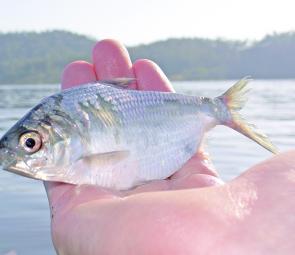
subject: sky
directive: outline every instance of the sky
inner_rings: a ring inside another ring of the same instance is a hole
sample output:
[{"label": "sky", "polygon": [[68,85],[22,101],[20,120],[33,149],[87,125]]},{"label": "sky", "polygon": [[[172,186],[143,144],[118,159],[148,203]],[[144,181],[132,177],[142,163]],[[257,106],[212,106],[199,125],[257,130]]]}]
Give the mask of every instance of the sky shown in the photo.
[{"label": "sky", "polygon": [[135,45],[173,37],[198,37],[249,40],[258,40],[269,34],[295,30],[295,0],[201,0],[157,0],[104,0],[5,0],[0,0],[0,32],[21,31],[39,31],[61,29],[83,34],[97,39],[112,38],[118,39],[127,45]]}]

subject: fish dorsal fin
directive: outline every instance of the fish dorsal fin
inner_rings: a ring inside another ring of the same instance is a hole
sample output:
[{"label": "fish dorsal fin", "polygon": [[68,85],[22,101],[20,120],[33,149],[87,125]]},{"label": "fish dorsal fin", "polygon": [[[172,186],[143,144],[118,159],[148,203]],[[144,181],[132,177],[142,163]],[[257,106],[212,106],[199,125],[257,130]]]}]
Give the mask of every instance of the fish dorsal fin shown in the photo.
[{"label": "fish dorsal fin", "polygon": [[109,85],[116,87],[123,88],[127,88],[128,86],[129,85],[136,81],[136,79],[134,78],[123,77],[121,78],[115,78],[107,80],[101,80],[98,82]]},{"label": "fish dorsal fin", "polygon": [[98,167],[115,164],[123,160],[129,156],[129,151],[123,151],[125,150],[121,151],[115,151],[103,153],[93,154],[88,155],[83,157],[79,159],[79,161],[88,166],[93,167],[93,166]]}]

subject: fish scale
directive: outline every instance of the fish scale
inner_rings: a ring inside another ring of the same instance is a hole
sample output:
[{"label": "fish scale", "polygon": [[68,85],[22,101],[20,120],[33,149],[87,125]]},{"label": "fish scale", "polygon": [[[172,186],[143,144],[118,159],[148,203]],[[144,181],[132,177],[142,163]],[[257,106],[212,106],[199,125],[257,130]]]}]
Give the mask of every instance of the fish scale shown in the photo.
[{"label": "fish scale", "polygon": [[[192,139],[192,137],[197,137],[201,132],[201,128],[198,123],[206,124],[197,115],[199,108],[198,102],[195,97],[185,96],[180,96],[170,93],[165,93],[145,92],[145,93],[129,90],[122,90],[104,85],[98,86],[88,84],[88,88],[82,87],[64,94],[62,103],[64,110],[74,113],[78,113],[78,101],[91,101],[93,97],[97,96],[105,101],[109,109],[120,121],[120,143],[116,144],[113,139],[109,139],[109,150],[114,151],[125,149],[130,151],[130,155],[128,159],[116,164],[116,166],[103,172],[110,171],[115,174],[117,169],[138,167],[136,172],[136,176],[132,178],[134,183],[130,184],[120,183],[121,187],[132,185],[148,181],[152,179],[162,179],[168,177],[195,153],[200,142],[200,139]],[[90,150],[97,152],[97,147],[105,148],[105,139],[100,140],[92,139],[93,144],[89,144]],[[99,137],[99,129],[85,131],[93,138],[96,133]],[[90,180],[98,185],[101,185],[106,182],[105,177],[101,180]],[[185,150],[186,147],[191,147],[190,151]],[[107,138],[111,132],[112,128],[107,133]],[[83,89],[83,93],[78,92]],[[84,114],[80,116],[84,119]],[[122,179],[119,175],[118,179]]]}]

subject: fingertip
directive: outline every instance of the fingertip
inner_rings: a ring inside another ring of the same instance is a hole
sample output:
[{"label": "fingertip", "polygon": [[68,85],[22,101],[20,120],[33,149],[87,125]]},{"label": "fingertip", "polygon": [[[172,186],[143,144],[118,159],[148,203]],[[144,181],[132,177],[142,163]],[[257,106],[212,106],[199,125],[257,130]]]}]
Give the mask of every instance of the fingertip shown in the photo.
[{"label": "fingertip", "polygon": [[208,154],[206,153],[202,150],[200,150],[190,159],[186,162],[182,168],[173,174],[170,178],[171,179],[176,179],[181,178],[188,175],[195,174],[204,174],[213,176],[218,177],[218,174],[211,161]]},{"label": "fingertip", "polygon": [[102,40],[97,42],[93,48],[92,54],[93,60],[97,60],[94,58],[98,55],[101,56],[103,52],[104,53],[108,53],[114,54],[123,53],[124,56],[127,52],[128,57],[129,56],[127,51],[125,47],[119,41],[112,39],[104,39]]},{"label": "fingertip", "polygon": [[133,69],[136,76],[138,88],[140,90],[162,91],[167,92],[174,92],[174,90],[170,82],[164,73],[159,66],[152,61],[147,59],[138,59],[133,65]]},{"label": "fingertip", "polygon": [[72,87],[83,84],[96,81],[97,79],[96,75],[95,74],[93,65],[85,61],[76,61],[67,65],[64,70],[62,76],[62,81],[61,83],[62,89],[66,89]]},{"label": "fingertip", "polygon": [[169,184],[170,184],[170,188],[173,190],[185,189],[200,188],[225,185],[224,184],[224,182],[220,179],[216,177],[211,175],[201,174],[191,174],[180,178],[171,180]]},{"label": "fingertip", "polygon": [[100,80],[104,80],[105,79],[120,78],[124,77],[129,78],[133,78],[135,77],[133,72],[132,65],[127,49],[123,45],[117,41],[112,39],[106,39],[101,41],[100,41],[94,46],[92,54],[95,71]]}]

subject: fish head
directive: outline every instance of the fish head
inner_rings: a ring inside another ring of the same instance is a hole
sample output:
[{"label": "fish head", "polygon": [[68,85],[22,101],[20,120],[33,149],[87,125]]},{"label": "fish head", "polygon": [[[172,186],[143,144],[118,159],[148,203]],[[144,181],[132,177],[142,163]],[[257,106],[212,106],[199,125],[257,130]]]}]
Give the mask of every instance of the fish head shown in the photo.
[{"label": "fish head", "polygon": [[37,179],[48,180],[54,180],[50,177],[55,175],[56,169],[63,167],[66,161],[65,158],[66,145],[68,136],[63,132],[66,125],[64,123],[64,116],[57,115],[53,108],[49,108],[47,104],[40,104],[34,108],[11,128],[0,140],[0,166],[5,170],[24,176]]}]

